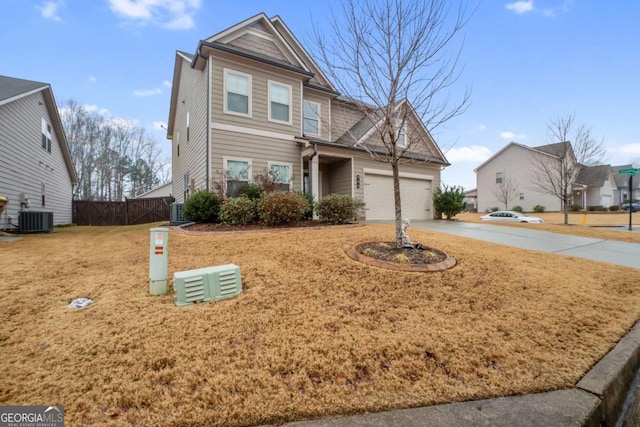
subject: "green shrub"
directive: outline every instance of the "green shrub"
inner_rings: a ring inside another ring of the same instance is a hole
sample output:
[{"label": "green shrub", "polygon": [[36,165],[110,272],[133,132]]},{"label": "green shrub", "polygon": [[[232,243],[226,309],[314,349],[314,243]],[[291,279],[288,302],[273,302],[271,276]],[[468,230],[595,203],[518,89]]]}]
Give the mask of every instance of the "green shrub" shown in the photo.
[{"label": "green shrub", "polygon": [[215,194],[203,189],[197,191],[186,200],[183,210],[183,216],[188,220],[196,222],[203,222],[214,223],[218,221],[220,210],[220,202],[218,198]]},{"label": "green shrub", "polygon": [[305,200],[307,202],[308,208],[305,212],[303,218],[306,219],[311,219],[313,218],[314,206],[315,205],[314,200],[313,194],[304,192],[300,194],[302,195],[302,196]]},{"label": "green shrub", "polygon": [[220,213],[220,219],[222,223],[233,225],[246,225],[255,222],[257,217],[257,202],[246,196],[241,196],[243,197],[232,198],[222,205]]},{"label": "green shrub", "polygon": [[537,204],[539,205],[537,205],[533,207],[533,211],[537,213],[543,213],[545,211],[545,207],[541,205]]},{"label": "green shrub", "polygon": [[306,200],[299,194],[291,192],[275,191],[263,194],[258,203],[258,215],[260,220],[268,225],[276,225],[293,223],[302,219],[308,208]]},{"label": "green shrub", "polygon": [[499,207],[493,206],[495,207],[490,207],[490,211],[493,212],[495,212],[499,210]]},{"label": "green shrub", "polygon": [[239,196],[245,196],[252,200],[257,200],[262,196],[263,191],[259,185],[253,183],[249,183],[242,186],[239,191]]},{"label": "green shrub", "polygon": [[342,194],[331,194],[320,199],[316,206],[316,211],[320,219],[332,224],[343,224],[357,217],[358,211],[364,206],[363,202],[348,195]]},{"label": "green shrub", "polygon": [[521,206],[517,205],[515,206],[513,206],[512,210],[518,212],[522,213],[523,212],[523,208]]},{"label": "green shrub", "polygon": [[436,217],[442,214],[446,215],[446,219],[450,219],[465,209],[464,197],[465,198],[464,190],[462,186],[450,186],[443,184],[442,188],[437,188],[434,192],[433,197],[434,207],[436,211]]},{"label": "green shrub", "polygon": [[573,204],[571,205],[570,206],[570,211],[575,212],[576,212],[580,211],[581,207],[581,205],[577,204]]},{"label": "green shrub", "polygon": [[613,211],[611,212],[617,211],[619,210],[619,206],[615,205],[613,205],[609,207],[609,211]]}]

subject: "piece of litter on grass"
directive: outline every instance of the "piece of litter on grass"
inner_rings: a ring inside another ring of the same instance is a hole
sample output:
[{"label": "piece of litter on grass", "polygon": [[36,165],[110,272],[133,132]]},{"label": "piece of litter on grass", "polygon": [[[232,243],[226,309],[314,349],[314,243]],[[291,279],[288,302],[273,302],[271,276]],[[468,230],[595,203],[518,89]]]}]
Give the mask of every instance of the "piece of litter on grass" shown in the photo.
[{"label": "piece of litter on grass", "polygon": [[67,306],[70,308],[83,308],[93,304],[93,300],[92,300],[88,298],[79,298],[74,300]]}]

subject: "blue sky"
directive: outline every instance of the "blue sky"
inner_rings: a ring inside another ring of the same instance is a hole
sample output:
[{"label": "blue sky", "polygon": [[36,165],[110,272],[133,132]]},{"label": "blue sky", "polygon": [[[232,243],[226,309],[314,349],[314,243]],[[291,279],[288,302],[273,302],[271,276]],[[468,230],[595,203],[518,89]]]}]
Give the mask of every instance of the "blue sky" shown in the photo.
[{"label": "blue sky", "polygon": [[[607,161],[615,165],[640,160],[640,2],[617,0],[483,0],[464,31],[463,72],[451,95],[454,99],[468,87],[472,87],[471,103],[467,111],[432,133],[452,164],[443,173],[443,182],[475,188],[473,169],[512,140],[530,146],[548,143],[545,127],[551,118],[575,113],[576,121],[590,127],[595,135],[604,139],[608,152]],[[124,118],[150,130],[169,155],[171,146],[159,124],[167,122],[175,50],[193,53],[199,41],[260,12],[280,16],[303,44],[308,47],[312,32],[311,21],[322,31],[330,31],[325,23],[331,8],[338,9],[340,3],[300,0],[288,1],[122,0],[0,0],[4,20],[0,30],[0,74],[50,83],[58,102],[71,98],[110,117]]]}]

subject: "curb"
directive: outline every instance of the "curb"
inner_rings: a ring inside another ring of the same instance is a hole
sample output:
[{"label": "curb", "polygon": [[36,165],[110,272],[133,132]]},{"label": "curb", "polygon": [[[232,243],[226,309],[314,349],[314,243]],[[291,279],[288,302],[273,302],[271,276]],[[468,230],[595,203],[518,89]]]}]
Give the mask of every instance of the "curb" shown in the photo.
[{"label": "curb", "polygon": [[631,329],[608,354],[604,357],[571,389],[528,395],[498,398],[409,409],[401,409],[384,412],[349,416],[338,416],[315,420],[302,421],[283,424],[284,427],[384,427],[391,426],[414,427],[432,426],[437,427],[468,427],[493,426],[497,427],[526,426],[579,426],[590,427],[615,425],[622,414],[628,394],[637,372],[640,368],[640,320]]}]

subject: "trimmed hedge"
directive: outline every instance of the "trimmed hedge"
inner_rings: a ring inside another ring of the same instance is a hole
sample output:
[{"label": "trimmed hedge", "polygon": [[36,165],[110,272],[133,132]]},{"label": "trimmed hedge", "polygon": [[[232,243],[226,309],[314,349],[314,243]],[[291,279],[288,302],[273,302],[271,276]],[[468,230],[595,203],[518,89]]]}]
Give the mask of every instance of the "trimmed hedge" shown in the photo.
[{"label": "trimmed hedge", "polygon": [[268,225],[277,225],[294,223],[304,218],[305,213],[308,209],[308,205],[305,199],[299,194],[291,192],[275,191],[263,194],[258,203],[258,215],[260,220]]},{"label": "trimmed hedge", "polygon": [[342,194],[331,194],[320,199],[316,205],[316,211],[321,220],[323,220],[331,224],[343,224],[356,218],[359,210],[364,206],[363,202],[348,195]]},{"label": "trimmed hedge", "polygon": [[220,202],[218,198],[215,194],[203,189],[197,191],[186,200],[183,210],[183,215],[188,221],[199,222],[213,223],[218,222],[220,210]]},{"label": "trimmed hedge", "polygon": [[257,202],[246,196],[242,196],[240,197],[232,198],[222,205],[220,215],[221,222],[232,225],[247,225],[255,222],[257,218]]}]

